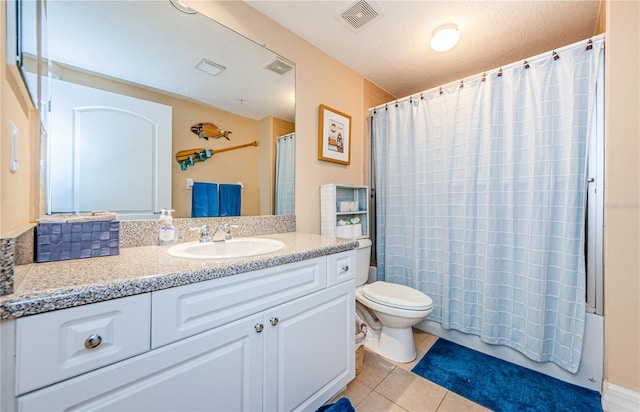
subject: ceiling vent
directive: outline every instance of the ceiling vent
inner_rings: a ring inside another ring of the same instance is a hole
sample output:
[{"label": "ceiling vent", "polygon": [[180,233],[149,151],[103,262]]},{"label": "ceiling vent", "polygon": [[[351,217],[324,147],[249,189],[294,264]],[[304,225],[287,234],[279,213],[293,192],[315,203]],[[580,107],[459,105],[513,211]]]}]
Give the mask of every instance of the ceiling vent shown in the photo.
[{"label": "ceiling vent", "polygon": [[215,76],[227,68],[223,66],[204,58],[202,58],[195,66],[195,68],[200,70],[204,72]]},{"label": "ceiling vent", "polygon": [[283,75],[293,69],[293,65],[291,63],[287,62],[282,59],[278,57],[276,60],[264,67],[267,69],[279,75]]},{"label": "ceiling vent", "polygon": [[381,16],[374,3],[363,0],[361,0],[354,3],[339,15],[338,18],[346,27],[355,32],[359,31],[364,28],[366,24]]}]

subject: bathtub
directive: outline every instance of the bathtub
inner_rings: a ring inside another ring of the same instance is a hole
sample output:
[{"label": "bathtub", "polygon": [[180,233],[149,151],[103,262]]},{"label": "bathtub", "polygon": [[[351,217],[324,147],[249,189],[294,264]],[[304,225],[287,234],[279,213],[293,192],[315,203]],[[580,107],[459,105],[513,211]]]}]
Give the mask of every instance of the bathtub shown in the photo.
[{"label": "bathtub", "polygon": [[416,328],[445,339],[475,350],[542,373],[572,384],[602,392],[603,368],[603,343],[604,339],[603,322],[603,317],[599,315],[586,313],[585,332],[582,357],[580,367],[574,375],[551,362],[538,363],[528,358],[519,352],[506,346],[485,344],[477,335],[466,334],[455,330],[446,330],[438,323],[427,319],[416,326]]}]

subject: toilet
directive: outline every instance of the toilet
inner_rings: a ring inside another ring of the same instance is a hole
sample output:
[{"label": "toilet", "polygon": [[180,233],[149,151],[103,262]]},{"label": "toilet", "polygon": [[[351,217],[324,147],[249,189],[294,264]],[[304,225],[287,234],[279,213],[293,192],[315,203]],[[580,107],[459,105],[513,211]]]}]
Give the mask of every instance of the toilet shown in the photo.
[{"label": "toilet", "polygon": [[371,247],[371,239],[359,239],[359,245],[356,251],[356,311],[365,321],[371,331],[365,343],[366,348],[386,358],[396,362],[405,363],[415,360],[416,353],[412,327],[426,319],[433,309],[433,303],[431,298],[425,294],[408,286],[381,281],[377,281],[368,284]]}]

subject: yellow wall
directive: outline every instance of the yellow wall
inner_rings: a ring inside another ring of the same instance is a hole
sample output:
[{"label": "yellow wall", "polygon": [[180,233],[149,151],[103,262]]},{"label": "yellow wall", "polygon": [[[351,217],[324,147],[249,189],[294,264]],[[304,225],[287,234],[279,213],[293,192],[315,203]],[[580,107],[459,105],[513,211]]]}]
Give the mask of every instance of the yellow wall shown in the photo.
[{"label": "yellow wall", "polygon": [[640,394],[640,166],[640,1],[607,1],[606,12],[606,86],[605,195],[604,317],[605,333],[605,379],[611,383]]},{"label": "yellow wall", "polygon": [[[0,37],[1,52],[0,61],[0,237],[8,236],[11,232],[24,228],[39,215],[39,198],[37,194],[39,189],[39,169],[36,162],[39,157],[39,136],[38,129],[33,126],[38,124],[37,114],[29,98],[26,88],[22,82],[14,62],[6,62],[5,6],[4,2],[0,8],[0,19],[2,23]],[[19,151],[18,155],[19,167],[16,173],[9,172],[11,162],[10,121],[16,126],[19,132],[18,147]]]}]

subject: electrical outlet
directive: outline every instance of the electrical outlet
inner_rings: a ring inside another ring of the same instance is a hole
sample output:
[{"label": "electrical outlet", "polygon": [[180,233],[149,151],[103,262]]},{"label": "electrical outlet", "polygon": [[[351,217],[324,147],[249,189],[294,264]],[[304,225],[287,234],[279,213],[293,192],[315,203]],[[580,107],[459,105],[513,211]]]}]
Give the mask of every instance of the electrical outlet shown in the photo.
[{"label": "electrical outlet", "polygon": [[186,181],[186,189],[188,190],[193,188],[194,184],[194,182],[192,178],[187,178]]}]

